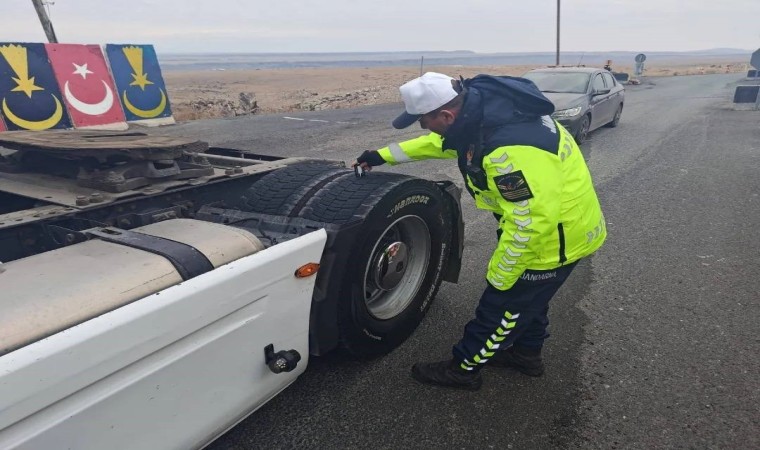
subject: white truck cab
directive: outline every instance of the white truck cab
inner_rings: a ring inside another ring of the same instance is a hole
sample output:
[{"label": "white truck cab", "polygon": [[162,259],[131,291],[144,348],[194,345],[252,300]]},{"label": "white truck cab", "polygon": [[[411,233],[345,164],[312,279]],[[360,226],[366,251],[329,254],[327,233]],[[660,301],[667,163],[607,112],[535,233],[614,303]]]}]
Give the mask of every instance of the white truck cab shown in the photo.
[{"label": "white truck cab", "polygon": [[378,355],[392,350],[414,331],[443,280],[456,281],[461,255],[462,227],[456,186],[392,174],[375,174],[361,179],[337,163],[267,158],[186,142],[126,133],[121,135],[74,132],[11,132],[0,135],[0,330],[0,449],[102,448],[179,449],[202,448],[291,384],[306,368],[310,357],[340,346],[357,355]]}]

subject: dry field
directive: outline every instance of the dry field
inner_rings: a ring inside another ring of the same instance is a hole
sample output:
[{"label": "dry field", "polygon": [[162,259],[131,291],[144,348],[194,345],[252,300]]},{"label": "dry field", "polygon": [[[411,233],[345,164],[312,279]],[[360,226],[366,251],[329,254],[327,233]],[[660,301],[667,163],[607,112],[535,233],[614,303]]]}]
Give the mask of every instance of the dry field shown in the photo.
[{"label": "dry field", "polygon": [[[255,69],[247,70],[166,72],[164,76],[176,119],[180,121],[250,114],[265,114],[341,108],[399,102],[398,86],[419,75],[419,69],[410,67],[381,67],[377,68],[341,68]],[[741,73],[747,70],[747,63],[706,62],[675,65],[648,65],[643,76],[677,76],[734,72]],[[425,71],[436,71],[455,76],[470,77],[480,73],[520,76],[535,66],[426,66]],[[633,73],[633,66],[613,66],[614,71]]]}]

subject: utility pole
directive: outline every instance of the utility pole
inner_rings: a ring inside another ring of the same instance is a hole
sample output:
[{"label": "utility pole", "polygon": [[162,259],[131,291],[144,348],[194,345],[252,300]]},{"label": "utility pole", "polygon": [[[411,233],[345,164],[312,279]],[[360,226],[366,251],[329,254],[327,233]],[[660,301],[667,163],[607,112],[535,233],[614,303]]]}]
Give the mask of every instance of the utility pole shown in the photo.
[{"label": "utility pole", "polygon": [[48,40],[51,43],[57,43],[58,41],[54,31],[53,26],[44,7],[43,0],[31,0],[35,8]]},{"label": "utility pole", "polygon": [[560,4],[561,0],[557,0],[557,18],[556,23],[557,27],[556,38],[556,66],[560,66]]}]

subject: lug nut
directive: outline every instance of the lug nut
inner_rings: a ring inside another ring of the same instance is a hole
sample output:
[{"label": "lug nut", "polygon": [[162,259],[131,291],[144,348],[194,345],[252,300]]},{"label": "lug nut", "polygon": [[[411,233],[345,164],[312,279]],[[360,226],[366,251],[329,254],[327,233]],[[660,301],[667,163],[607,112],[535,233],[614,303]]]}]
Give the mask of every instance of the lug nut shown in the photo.
[{"label": "lug nut", "polygon": [[225,175],[233,175],[235,172],[233,168],[229,168],[225,169]]},{"label": "lug nut", "polygon": [[80,195],[76,197],[76,205],[79,206],[85,206],[89,204],[90,203],[90,199],[88,197]]},{"label": "lug nut", "polygon": [[92,193],[90,196],[90,202],[95,203],[97,203],[103,201],[103,198],[101,194],[99,193]]},{"label": "lug nut", "polygon": [[233,171],[234,171],[235,174],[238,174],[243,173],[243,170],[241,166],[235,166]]}]

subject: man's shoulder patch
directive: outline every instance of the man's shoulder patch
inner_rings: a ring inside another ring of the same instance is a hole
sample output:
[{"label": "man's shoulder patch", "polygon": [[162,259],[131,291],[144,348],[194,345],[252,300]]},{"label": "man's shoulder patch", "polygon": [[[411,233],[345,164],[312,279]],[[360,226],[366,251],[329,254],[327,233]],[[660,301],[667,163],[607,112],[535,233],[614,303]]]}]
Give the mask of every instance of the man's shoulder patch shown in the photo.
[{"label": "man's shoulder patch", "polygon": [[522,171],[516,171],[508,174],[493,178],[502,197],[508,201],[517,202],[529,199],[533,197],[533,195],[528,183],[523,174]]}]

